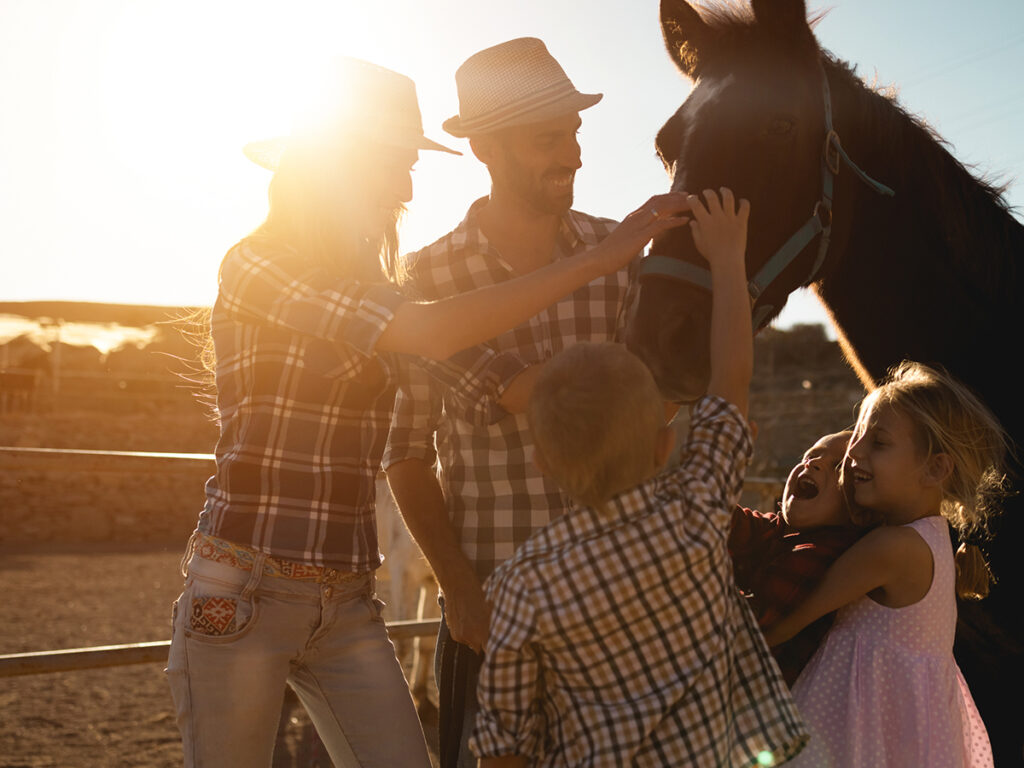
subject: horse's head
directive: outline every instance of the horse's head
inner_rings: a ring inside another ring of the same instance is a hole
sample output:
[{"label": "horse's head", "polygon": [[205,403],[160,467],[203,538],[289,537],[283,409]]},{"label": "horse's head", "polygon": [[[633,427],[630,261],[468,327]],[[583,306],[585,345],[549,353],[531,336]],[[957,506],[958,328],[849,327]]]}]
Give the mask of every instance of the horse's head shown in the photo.
[{"label": "horse's head", "polygon": [[[824,101],[818,62],[819,50],[808,23],[804,0],[753,0],[750,11],[706,11],[703,17],[683,0],[661,0],[661,21],[667,49],[681,72],[695,83],[691,94],[657,134],[657,150],[672,178],[672,189],[694,193],[726,186],[751,203],[747,257],[748,276],[753,276],[811,215],[821,194],[821,160],[824,137]],[[700,286],[655,274],[643,275],[638,300],[631,310],[626,344],[650,366],[665,396],[678,401],[693,400],[705,392],[709,374],[709,334],[711,294]],[[804,248],[757,299],[754,316],[761,326],[777,315],[789,293],[806,280],[815,261],[815,246]],[[703,266],[686,227],[669,233],[652,245],[651,252]]]}]

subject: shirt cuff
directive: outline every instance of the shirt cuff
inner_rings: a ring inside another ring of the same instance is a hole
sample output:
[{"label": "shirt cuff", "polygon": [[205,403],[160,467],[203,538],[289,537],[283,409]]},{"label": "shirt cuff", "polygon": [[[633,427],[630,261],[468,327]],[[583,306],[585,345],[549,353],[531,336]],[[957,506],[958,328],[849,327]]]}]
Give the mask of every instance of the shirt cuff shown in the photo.
[{"label": "shirt cuff", "polygon": [[[517,356],[511,352],[493,353],[489,356],[479,357],[469,365],[462,367],[459,353],[448,360],[440,368],[460,372],[455,381],[445,381],[445,377],[439,375],[438,367],[428,367],[429,372],[451,387],[445,399],[447,406],[455,416],[477,426],[487,426],[496,422],[509,414],[497,403],[514,378],[529,366]],[[479,355],[479,348],[472,348],[463,352]]]},{"label": "shirt cuff", "polygon": [[398,307],[408,300],[389,286],[378,284],[366,285],[365,291],[360,298],[353,317],[343,336],[342,340],[367,357],[373,354],[380,336],[391,322]]},{"label": "shirt cuff", "polygon": [[542,752],[539,734],[532,728],[522,733],[512,733],[504,729],[492,713],[482,708],[476,715],[476,724],[468,743],[470,749],[478,758],[517,755],[528,757],[538,757]]},{"label": "shirt cuff", "polygon": [[430,465],[434,464],[436,460],[436,452],[433,447],[423,444],[404,444],[387,447],[381,459],[381,467],[386,470],[394,464],[410,459],[419,459]]}]

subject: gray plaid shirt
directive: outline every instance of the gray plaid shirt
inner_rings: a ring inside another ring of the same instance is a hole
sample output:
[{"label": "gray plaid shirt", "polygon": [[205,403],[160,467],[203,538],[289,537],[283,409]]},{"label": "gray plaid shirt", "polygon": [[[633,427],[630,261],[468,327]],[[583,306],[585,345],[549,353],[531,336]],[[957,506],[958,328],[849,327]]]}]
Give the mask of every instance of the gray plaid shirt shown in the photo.
[{"label": "gray plaid shirt", "polygon": [[[532,446],[525,414],[508,415],[484,427],[459,417],[448,392],[420,372],[407,391],[398,393],[383,466],[407,459],[439,460],[439,476],[452,524],[460,539],[463,553],[472,562],[481,581],[534,533],[563,511],[565,501],[558,487],[538,471],[532,462]],[[516,356],[527,364],[542,362],[575,343],[614,340],[619,312],[628,287],[628,276],[625,270],[593,281],[517,327],[493,339],[489,345],[498,352]],[[416,298],[435,300],[515,278],[514,272],[479,229],[477,210],[487,201],[485,197],[472,205],[464,221],[455,230],[431,245],[406,257],[409,293]],[[566,258],[597,245],[616,225],[614,221],[571,211],[563,217],[555,258]]]},{"label": "gray plaid shirt", "polygon": [[752,446],[748,427],[736,407],[718,398],[705,398],[695,407],[681,465],[614,498],[607,513],[577,506],[530,539],[487,583],[487,594],[494,607],[478,692],[481,709],[470,745],[479,756],[523,755],[535,766],[734,766],[777,765],[800,749],[808,736],[751,611],[736,589],[727,544],[728,529]]}]

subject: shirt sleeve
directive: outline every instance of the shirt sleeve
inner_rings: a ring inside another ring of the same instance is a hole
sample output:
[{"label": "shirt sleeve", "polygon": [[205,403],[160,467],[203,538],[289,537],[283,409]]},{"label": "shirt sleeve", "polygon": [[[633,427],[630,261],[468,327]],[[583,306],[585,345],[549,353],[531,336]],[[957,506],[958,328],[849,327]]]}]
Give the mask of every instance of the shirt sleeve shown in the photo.
[{"label": "shirt sleeve", "polygon": [[477,692],[479,708],[475,728],[469,742],[470,748],[479,757],[510,755],[537,757],[543,755],[546,729],[543,712],[540,667],[537,645],[536,609],[528,591],[512,570],[488,583],[487,594],[493,605],[489,636],[479,678]]},{"label": "shirt sleeve", "polygon": [[[364,357],[372,356],[380,336],[393,319],[396,309],[408,299],[392,285],[331,278],[322,271],[304,264],[298,255],[284,248],[271,252],[244,241],[228,252],[221,269],[219,303],[226,315],[240,321],[268,325],[310,337],[344,344]],[[483,344],[460,351],[445,361],[428,360],[410,355],[391,355],[400,382],[411,365],[419,365],[451,391],[451,399],[456,415],[477,425],[489,425],[507,414],[497,403],[508,385],[527,365],[510,353],[499,353]]]},{"label": "shirt sleeve", "polygon": [[405,383],[412,380],[412,369],[419,367],[446,389],[445,402],[453,415],[476,426],[487,426],[508,415],[498,402],[512,380],[528,366],[517,355],[507,352],[499,353],[484,344],[462,350],[446,360],[437,361],[410,355],[395,355],[399,372],[400,387],[411,387]]},{"label": "shirt sleeve", "polygon": [[689,493],[715,514],[717,523],[724,531],[728,530],[732,514],[741,493],[745,471],[752,452],[752,439],[748,423],[736,406],[719,397],[707,396],[697,402],[691,417],[690,429],[683,451],[683,459],[673,476],[686,484]]},{"label": "shirt sleeve", "polygon": [[393,464],[409,459],[419,459],[431,465],[436,461],[436,452],[434,435],[441,420],[443,408],[441,385],[418,366],[412,366],[396,395],[386,447],[382,459],[382,466],[386,469]]},{"label": "shirt sleeve", "polygon": [[241,321],[268,325],[310,337],[343,343],[365,356],[371,355],[381,334],[394,317],[394,312],[405,300],[394,288],[384,284],[362,283],[355,280],[328,279],[322,271],[303,264],[298,255],[281,248],[272,253],[254,247],[244,240],[229,252],[222,264],[218,297],[221,308],[229,316]]}]

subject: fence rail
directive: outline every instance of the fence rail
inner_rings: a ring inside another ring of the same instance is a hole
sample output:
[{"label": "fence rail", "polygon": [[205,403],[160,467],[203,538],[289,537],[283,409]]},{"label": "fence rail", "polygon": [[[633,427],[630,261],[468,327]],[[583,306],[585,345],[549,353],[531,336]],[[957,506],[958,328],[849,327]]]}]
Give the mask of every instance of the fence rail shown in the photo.
[{"label": "fence rail", "polygon": [[[214,461],[214,454],[176,453],[11,447],[0,446],[0,470],[48,470],[102,472],[165,472],[192,469],[198,464]],[[166,662],[170,640],[139,643],[0,655],[0,678],[102,668],[147,663]],[[394,640],[436,635],[440,619],[393,621],[386,624],[390,637]],[[747,477],[744,482],[746,488],[763,492],[781,490],[784,481],[777,478]]]},{"label": "fence rail", "polygon": [[[150,642],[0,655],[0,678],[73,671],[167,661],[170,641]],[[424,620],[389,621],[386,625],[391,640],[397,640],[436,635],[440,619]]]}]

